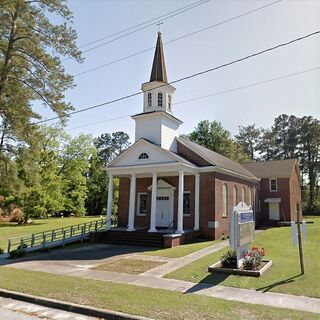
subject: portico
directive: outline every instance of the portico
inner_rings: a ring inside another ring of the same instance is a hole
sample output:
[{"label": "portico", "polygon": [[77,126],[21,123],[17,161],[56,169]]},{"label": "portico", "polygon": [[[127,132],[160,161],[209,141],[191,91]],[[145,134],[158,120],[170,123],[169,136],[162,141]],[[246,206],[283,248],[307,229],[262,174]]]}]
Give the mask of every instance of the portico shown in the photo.
[{"label": "portico", "polygon": [[[130,167],[114,168],[109,167],[109,190],[113,190],[113,177],[118,177],[127,179],[129,184],[128,188],[129,190],[128,215],[127,231],[135,231],[137,217],[139,220],[138,227],[144,227],[148,229],[148,232],[157,232],[163,228],[174,229],[175,233],[181,234],[184,233],[184,218],[188,218],[188,229],[199,230],[199,199],[200,175],[196,168],[188,164],[179,163],[153,166],[145,165],[134,168]],[[107,220],[109,221],[111,217],[112,203],[113,192],[108,192],[108,197]],[[140,185],[137,191],[137,184],[143,182],[144,186]],[[188,188],[185,187],[185,180],[188,180]],[[106,229],[110,229],[109,222]],[[192,225],[189,224],[192,217]],[[188,211],[184,213],[184,209]],[[186,193],[188,196],[186,200]]]}]

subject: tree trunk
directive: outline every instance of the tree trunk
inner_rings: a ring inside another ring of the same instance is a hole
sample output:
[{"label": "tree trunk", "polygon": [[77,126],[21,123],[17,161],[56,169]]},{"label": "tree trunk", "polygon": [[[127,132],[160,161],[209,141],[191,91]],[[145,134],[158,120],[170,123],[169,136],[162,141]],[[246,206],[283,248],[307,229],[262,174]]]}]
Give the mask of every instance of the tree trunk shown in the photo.
[{"label": "tree trunk", "polygon": [[5,87],[5,83],[7,79],[14,50],[13,46],[14,44],[16,31],[17,29],[18,9],[17,9],[14,14],[12,18],[12,22],[11,27],[7,50],[6,49],[4,63],[1,70],[0,79],[0,96],[2,96]]}]

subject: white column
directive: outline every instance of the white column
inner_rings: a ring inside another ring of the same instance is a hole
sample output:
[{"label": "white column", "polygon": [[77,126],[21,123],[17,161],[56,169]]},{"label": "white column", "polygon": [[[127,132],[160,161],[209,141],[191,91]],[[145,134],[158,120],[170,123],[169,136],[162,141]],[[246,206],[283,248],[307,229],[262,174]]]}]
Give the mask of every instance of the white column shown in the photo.
[{"label": "white column", "polygon": [[136,190],[136,175],[134,174],[131,175],[130,190],[129,208],[128,225],[127,231],[135,231],[134,226],[135,208]]},{"label": "white column", "polygon": [[184,185],[184,173],[185,172],[181,171],[179,173],[179,177],[178,196],[178,211],[177,228],[176,233],[183,233],[183,203]]},{"label": "white column", "polygon": [[157,231],[156,226],[156,211],[157,193],[157,174],[155,173],[153,173],[152,184],[152,191],[151,204],[151,208],[150,225],[150,229],[147,231],[151,232],[155,232]]},{"label": "white column", "polygon": [[195,177],[195,205],[194,226],[194,230],[199,230],[199,204],[200,186],[200,174],[196,174]]},{"label": "white column", "polygon": [[111,227],[111,215],[112,211],[113,193],[113,176],[110,172],[109,175],[109,182],[108,193],[107,208],[106,225],[106,230],[109,230]]}]

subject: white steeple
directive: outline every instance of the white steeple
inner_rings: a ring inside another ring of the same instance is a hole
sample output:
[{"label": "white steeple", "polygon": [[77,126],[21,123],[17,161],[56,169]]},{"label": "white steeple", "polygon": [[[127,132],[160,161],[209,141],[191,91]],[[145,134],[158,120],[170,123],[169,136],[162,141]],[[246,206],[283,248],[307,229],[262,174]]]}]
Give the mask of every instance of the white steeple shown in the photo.
[{"label": "white steeple", "polygon": [[173,116],[172,103],[172,99],[175,88],[168,83],[163,50],[162,37],[159,31],[158,35],[151,74],[149,82],[143,83],[141,88],[144,94],[143,113],[131,117],[136,121],[135,136],[136,141],[141,138],[147,139],[159,145],[163,148],[172,151],[176,151],[176,144],[175,137],[179,135],[177,131],[181,123],[183,122]]}]

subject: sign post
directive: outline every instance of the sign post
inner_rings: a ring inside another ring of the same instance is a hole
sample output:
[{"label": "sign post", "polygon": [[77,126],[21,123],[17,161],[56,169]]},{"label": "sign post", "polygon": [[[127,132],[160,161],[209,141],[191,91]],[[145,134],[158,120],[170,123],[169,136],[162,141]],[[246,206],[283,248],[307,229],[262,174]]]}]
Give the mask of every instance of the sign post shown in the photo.
[{"label": "sign post", "polygon": [[230,237],[229,242],[231,247],[236,251],[237,255],[237,269],[241,268],[243,261],[243,255],[248,251],[248,247],[250,243],[254,240],[255,234],[255,227],[254,214],[252,208],[241,201],[237,206],[233,208],[231,219],[230,230]]},{"label": "sign post", "polygon": [[[299,209],[297,209],[297,222],[293,221],[291,222],[292,234],[292,240],[293,246],[296,246],[298,242],[299,252],[301,274],[304,274],[304,262],[302,244],[302,234],[303,232],[304,240],[306,240],[306,222],[304,221],[301,222],[301,213]],[[301,223],[302,225],[302,233],[301,230]]]}]

